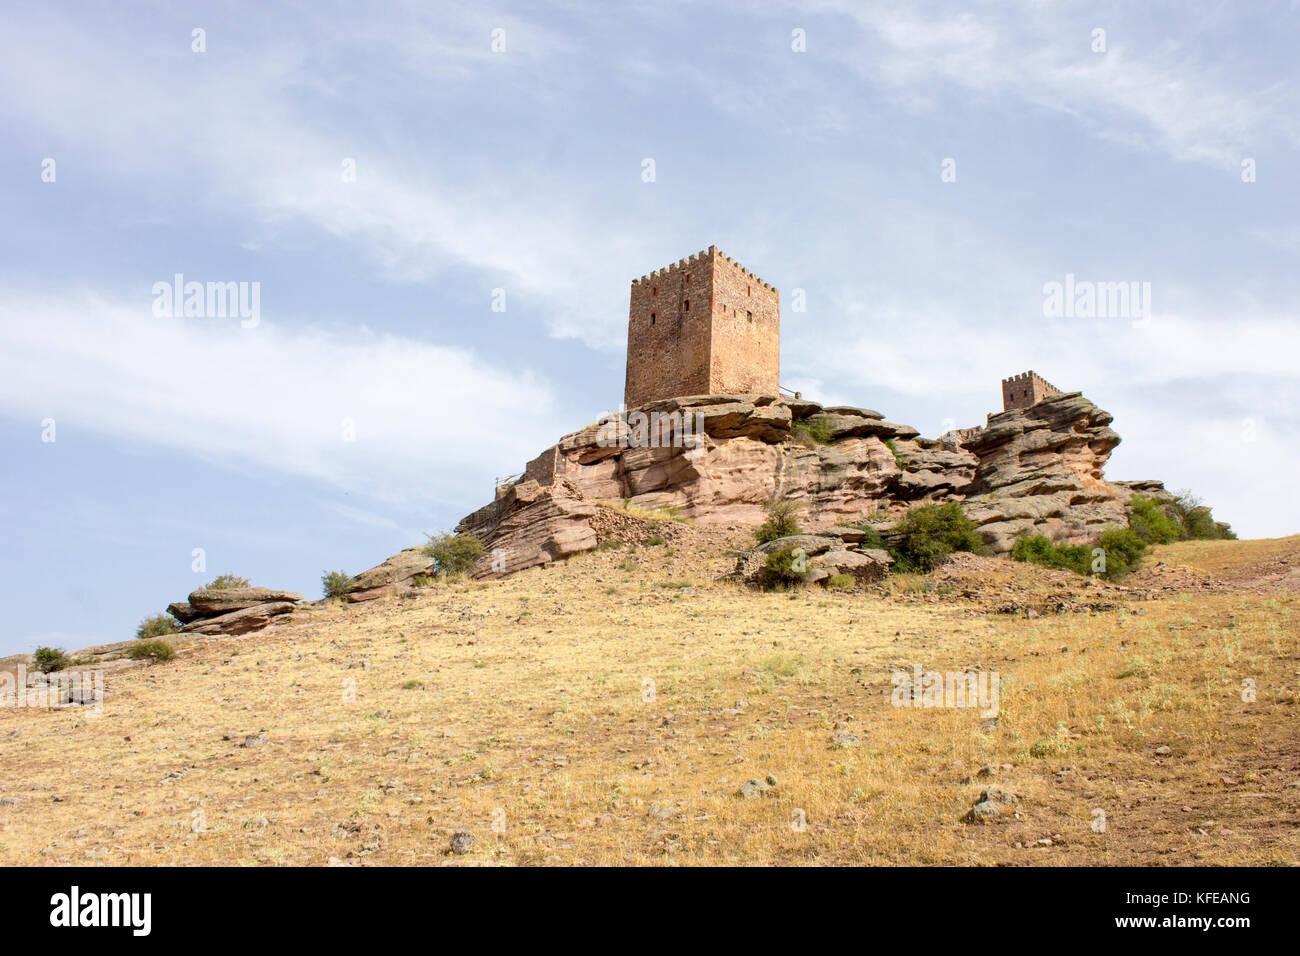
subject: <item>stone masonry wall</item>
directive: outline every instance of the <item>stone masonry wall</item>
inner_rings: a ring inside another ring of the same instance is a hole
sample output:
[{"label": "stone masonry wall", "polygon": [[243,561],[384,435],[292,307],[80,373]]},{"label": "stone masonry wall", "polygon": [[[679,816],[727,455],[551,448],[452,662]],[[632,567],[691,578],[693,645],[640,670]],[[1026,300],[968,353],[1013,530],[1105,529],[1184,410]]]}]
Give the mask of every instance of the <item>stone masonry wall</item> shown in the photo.
[{"label": "stone masonry wall", "polygon": [[712,285],[712,259],[705,253],[700,253],[632,282],[630,298],[625,403],[628,409],[662,397],[708,393],[710,328],[709,316]]},{"label": "stone masonry wall", "polygon": [[630,296],[627,369],[624,402],[630,408],[663,398],[705,394],[777,394],[779,381],[779,294],[776,289],[713,247],[633,281]]},{"label": "stone masonry wall", "polygon": [[718,253],[714,255],[713,332],[711,340],[710,394],[779,394],[780,311],[778,290],[758,278],[725,255]]}]

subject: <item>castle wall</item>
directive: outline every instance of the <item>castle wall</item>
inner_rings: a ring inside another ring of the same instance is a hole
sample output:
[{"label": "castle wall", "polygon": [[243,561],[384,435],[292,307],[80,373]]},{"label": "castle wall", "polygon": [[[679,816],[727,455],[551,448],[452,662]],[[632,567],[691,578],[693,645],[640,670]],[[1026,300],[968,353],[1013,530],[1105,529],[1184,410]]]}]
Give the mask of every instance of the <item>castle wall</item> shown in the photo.
[{"label": "castle wall", "polygon": [[629,408],[666,397],[709,393],[710,306],[712,287],[712,257],[702,252],[633,282],[630,296],[627,367],[624,402]]},{"label": "castle wall", "polygon": [[1061,394],[1061,390],[1052,385],[1031,370],[1003,380],[1002,385],[1004,411],[1027,408],[1052,395]]},{"label": "castle wall", "polygon": [[720,394],[779,394],[779,364],[780,324],[779,291],[718,252],[714,257],[714,276],[712,310],[713,331],[710,358],[710,392]]},{"label": "castle wall", "polygon": [[553,483],[557,474],[564,474],[566,461],[560,454],[558,445],[553,445],[541,453],[538,457],[527,463],[522,480],[533,480],[544,486],[548,486]]}]

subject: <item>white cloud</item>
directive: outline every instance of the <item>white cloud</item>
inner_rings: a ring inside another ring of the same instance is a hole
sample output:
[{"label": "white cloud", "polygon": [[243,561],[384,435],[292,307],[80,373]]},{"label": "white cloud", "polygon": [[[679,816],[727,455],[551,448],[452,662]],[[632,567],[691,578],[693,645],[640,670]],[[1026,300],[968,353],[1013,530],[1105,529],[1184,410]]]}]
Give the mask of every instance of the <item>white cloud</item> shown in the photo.
[{"label": "white cloud", "polygon": [[[487,170],[457,149],[454,129],[430,145],[357,125],[342,129],[306,118],[304,97],[322,112],[369,109],[367,94],[341,91],[320,65],[361,43],[382,67],[380,75],[419,88],[423,83],[470,82],[491,70],[517,70],[546,55],[563,53],[571,44],[549,31],[517,20],[475,14],[436,24],[366,21],[357,34],[338,26],[313,35],[320,48],[313,56],[293,44],[228,48],[197,56],[166,48],[143,55],[142,43],[88,33],[84,24],[43,15],[0,32],[0,57],[8,66],[0,78],[0,104],[51,139],[94,149],[106,168],[129,180],[187,180],[256,225],[244,248],[264,247],[280,226],[304,223],[354,246],[378,274],[397,282],[426,282],[453,268],[482,273],[485,304],[491,288],[505,288],[512,301],[542,304],[549,334],[608,349],[620,343],[626,319],[601,307],[603,302],[625,302],[628,262],[648,262],[644,232],[591,230],[600,210],[582,208],[583,189],[557,188],[557,170],[526,154],[509,155]],[[510,54],[496,57],[488,49],[489,25],[506,24]],[[356,182],[342,181],[343,159],[356,160]],[[442,37],[425,49],[412,37],[432,31]],[[519,94],[525,100],[549,95],[525,84]],[[456,30],[461,42],[446,41],[447,31]]]},{"label": "white cloud", "polygon": [[[852,20],[864,31],[866,43],[826,43],[827,53],[854,71],[895,91],[899,102],[917,111],[933,110],[948,85],[986,97],[1011,97],[1042,108],[1075,116],[1102,137],[1160,149],[1172,157],[1237,170],[1243,157],[1254,155],[1263,144],[1279,139],[1289,148],[1300,146],[1300,89],[1288,72],[1267,83],[1233,81],[1204,51],[1170,39],[1166,24],[1147,30],[1133,11],[1071,4],[985,2],[956,15],[948,8],[908,2],[857,3],[852,0],[827,0],[821,8]],[[1179,36],[1219,38],[1212,48],[1229,61],[1234,54],[1226,27],[1212,22],[1193,24],[1201,11],[1187,11]],[[1091,32],[1097,26],[1109,26],[1106,53],[1093,53]]]},{"label": "white cloud", "polygon": [[[484,497],[483,473],[501,462],[523,463],[558,435],[550,386],[522,369],[494,366],[465,351],[359,328],[286,327],[264,317],[258,327],[244,330],[235,319],[155,319],[145,296],[139,303],[111,302],[90,294],[54,298],[27,296],[6,289],[0,302],[0,413],[30,420],[36,442],[41,419],[55,419],[57,441],[74,441],[78,431],[91,430],[182,451],[233,467],[253,466],[301,476],[391,502],[466,501]],[[345,419],[355,423],[355,441],[345,441]]]}]

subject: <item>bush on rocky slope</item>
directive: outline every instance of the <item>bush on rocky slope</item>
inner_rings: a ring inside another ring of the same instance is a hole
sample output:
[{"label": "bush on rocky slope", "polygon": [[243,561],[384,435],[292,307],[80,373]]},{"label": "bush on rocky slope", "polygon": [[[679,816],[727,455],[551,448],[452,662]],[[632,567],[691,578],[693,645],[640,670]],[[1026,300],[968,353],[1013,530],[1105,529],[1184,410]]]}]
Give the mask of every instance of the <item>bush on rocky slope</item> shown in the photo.
[{"label": "bush on rocky slope", "polygon": [[1146,551],[1147,543],[1138,532],[1130,528],[1109,528],[1089,544],[1057,544],[1042,535],[1022,535],[1013,547],[1010,555],[1014,560],[1052,568],[1068,570],[1084,576],[1094,575],[1113,582],[1121,579],[1137,567]]},{"label": "bush on rocky slope", "polygon": [[51,672],[60,670],[72,665],[73,661],[62,649],[44,646],[36,649],[33,655],[35,668],[43,672]]},{"label": "bush on rocky slope", "polygon": [[756,540],[760,545],[779,538],[800,534],[800,528],[797,518],[798,507],[793,501],[773,500],[763,506],[768,518],[753,532]]},{"label": "bush on rocky slope", "polygon": [[142,621],[137,629],[136,637],[142,639],[154,638],[164,635],[178,632],[181,628],[180,624],[169,612],[149,617]]},{"label": "bush on rocky slope", "polygon": [[941,505],[926,505],[912,509],[886,537],[890,540],[889,551],[895,562],[892,570],[896,572],[930,571],[938,567],[945,557],[954,552],[982,553],[984,549],[983,541],[973,521],[966,516],[959,502],[948,502]]},{"label": "bush on rocky slope", "polygon": [[436,535],[429,535],[429,543],[426,547],[427,554],[432,558],[435,573],[444,577],[457,577],[471,570],[485,553],[485,547],[480,539],[472,535],[443,533]]}]

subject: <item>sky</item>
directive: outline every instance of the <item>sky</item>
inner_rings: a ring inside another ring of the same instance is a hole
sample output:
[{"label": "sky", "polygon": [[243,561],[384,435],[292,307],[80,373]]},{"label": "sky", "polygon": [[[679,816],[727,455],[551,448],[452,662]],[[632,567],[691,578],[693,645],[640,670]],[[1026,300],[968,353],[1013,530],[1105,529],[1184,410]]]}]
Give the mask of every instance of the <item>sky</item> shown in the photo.
[{"label": "sky", "polygon": [[[491,501],[495,481],[622,400],[630,280],[715,245],[782,291],[782,385],[827,403],[868,406],[931,437],[1000,409],[1000,379],[1029,369],[1109,410],[1123,439],[1106,473],[1194,491],[1245,538],[1300,533],[1297,496],[1300,216],[1300,4],[991,2],[533,3],[41,3],[0,7],[0,575],[5,600],[0,655],[51,645],[72,649],[132,637],[138,623],[222,572],[319,597],[322,571],[360,572]],[[1136,282],[1128,309],[1051,311],[1047,288]],[[170,309],[175,276],[202,286],[193,314]],[[207,303],[208,285],[245,291],[243,314]]]}]

